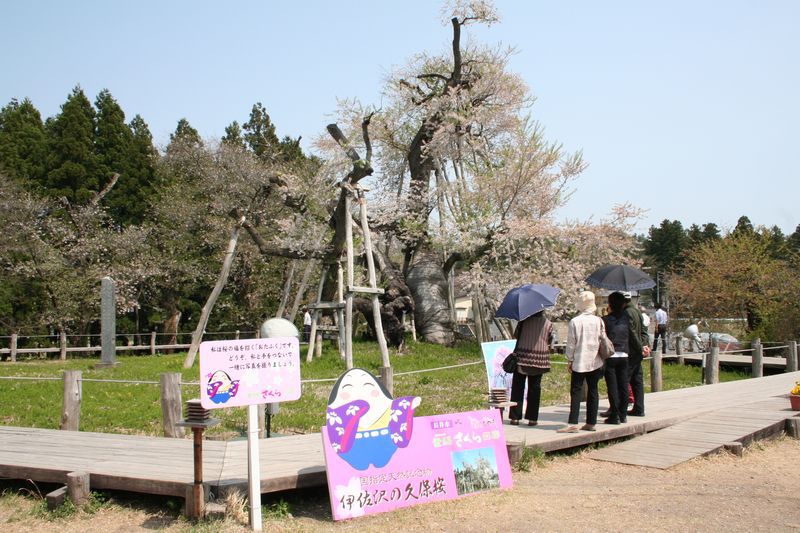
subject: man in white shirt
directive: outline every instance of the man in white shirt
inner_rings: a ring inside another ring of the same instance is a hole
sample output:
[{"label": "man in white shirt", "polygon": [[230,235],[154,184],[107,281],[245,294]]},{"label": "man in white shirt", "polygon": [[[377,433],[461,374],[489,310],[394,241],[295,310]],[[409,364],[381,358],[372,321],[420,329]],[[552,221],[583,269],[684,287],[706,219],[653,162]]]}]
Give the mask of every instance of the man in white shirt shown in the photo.
[{"label": "man in white shirt", "polygon": [[667,353],[667,330],[668,316],[666,312],[658,302],[655,305],[656,310],[655,314],[656,326],[654,337],[654,341],[652,350],[655,351],[657,350],[659,336],[661,336],[662,342],[662,353]]},{"label": "man in white shirt", "polygon": [[304,342],[309,342],[311,329],[312,319],[311,315],[308,310],[308,308],[304,307],[303,326],[303,338]]}]

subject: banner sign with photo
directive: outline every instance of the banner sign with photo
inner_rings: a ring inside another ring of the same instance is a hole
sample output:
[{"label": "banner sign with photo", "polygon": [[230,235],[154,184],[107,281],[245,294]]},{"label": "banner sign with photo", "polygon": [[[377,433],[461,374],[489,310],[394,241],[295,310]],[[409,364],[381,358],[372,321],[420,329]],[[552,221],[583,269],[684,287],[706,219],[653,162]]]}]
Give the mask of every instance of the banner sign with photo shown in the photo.
[{"label": "banner sign with photo", "polygon": [[200,346],[200,375],[201,405],[206,409],[244,406],[297,400],[301,394],[299,341],[295,336],[274,338],[202,342]]},{"label": "banner sign with photo", "polygon": [[508,355],[512,353],[516,345],[516,340],[507,340],[481,343],[481,347],[487,372],[489,390],[502,388],[506,389],[509,397],[512,383],[512,374],[506,373],[501,366],[503,362]]},{"label": "banner sign with photo", "polygon": [[511,487],[512,480],[500,412],[494,409],[414,418],[414,411],[421,401],[419,397],[392,398],[377,378],[365,370],[355,368],[340,376],[330,395],[325,426],[322,430],[329,493],[334,521],[379,513],[417,504],[450,499],[489,489]]}]

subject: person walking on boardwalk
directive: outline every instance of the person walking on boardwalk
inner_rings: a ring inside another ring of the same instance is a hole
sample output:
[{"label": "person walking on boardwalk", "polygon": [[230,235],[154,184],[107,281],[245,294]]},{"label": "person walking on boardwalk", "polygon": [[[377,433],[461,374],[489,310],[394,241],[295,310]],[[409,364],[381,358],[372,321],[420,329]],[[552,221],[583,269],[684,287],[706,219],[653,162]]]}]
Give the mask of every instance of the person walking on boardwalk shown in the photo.
[{"label": "person walking on boardwalk", "polygon": [[518,358],[517,369],[513,374],[512,380],[511,401],[517,404],[510,408],[509,418],[512,425],[518,425],[522,417],[522,403],[525,386],[527,380],[527,390],[525,414],[529,426],[537,426],[538,420],[541,392],[541,383],[542,375],[550,370],[550,347],[553,331],[552,323],[546,318],[543,310],[519,322],[515,330],[514,335],[517,340],[514,351]]},{"label": "person walking on boardwalk", "polygon": [[[603,375],[603,362],[598,353],[599,347],[599,335],[605,331],[604,321],[596,315],[595,295],[590,291],[584,291],[579,295],[578,308],[579,314],[569,322],[565,353],[568,361],[567,369],[570,374],[570,410],[567,426],[556,431],[560,433],[574,433],[580,430],[595,431],[599,402],[598,383]],[[580,405],[582,399],[584,381],[588,387],[586,414],[586,423],[578,429]]]},{"label": "person walking on boardwalk", "polygon": [[652,349],[652,351],[657,351],[659,335],[662,340],[662,353],[667,353],[667,331],[668,315],[659,302],[655,304],[656,312],[655,311],[656,328],[654,334],[654,339]]}]

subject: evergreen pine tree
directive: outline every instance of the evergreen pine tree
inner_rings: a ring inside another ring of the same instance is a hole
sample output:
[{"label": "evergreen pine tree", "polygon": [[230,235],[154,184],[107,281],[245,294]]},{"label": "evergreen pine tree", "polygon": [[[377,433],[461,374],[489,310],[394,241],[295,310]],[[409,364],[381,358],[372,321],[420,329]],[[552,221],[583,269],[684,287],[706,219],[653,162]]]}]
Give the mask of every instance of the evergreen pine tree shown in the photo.
[{"label": "evergreen pine tree", "polygon": [[238,122],[235,121],[225,128],[225,134],[221,140],[222,144],[233,147],[244,149],[246,148],[244,140],[242,136],[242,130]]},{"label": "evergreen pine tree", "polygon": [[798,224],[795,230],[787,239],[787,246],[796,253],[800,254],[800,224]]},{"label": "evergreen pine tree", "polygon": [[703,225],[703,241],[717,240],[721,238],[721,234],[718,226],[714,223],[708,223]]},{"label": "evergreen pine tree", "polygon": [[46,126],[48,137],[47,172],[44,182],[45,192],[56,197],[64,197],[72,203],[85,203],[99,190],[98,167],[94,149],[94,122],[95,112],[80,86],[76,86],[61,107],[61,113],[47,121]]},{"label": "evergreen pine tree", "polygon": [[21,183],[34,184],[40,184],[45,174],[46,137],[44,126],[40,113],[33,105],[29,99],[25,98],[21,103],[14,99],[0,111],[0,173]]},{"label": "evergreen pine tree", "polygon": [[244,139],[249,147],[258,158],[267,161],[273,161],[279,158],[281,149],[279,140],[275,132],[275,127],[272,123],[270,118],[262,104],[260,102],[253,105],[249,120],[242,126],[245,132]]},{"label": "evergreen pine tree", "polygon": [[121,177],[109,196],[108,203],[112,215],[121,225],[138,224],[144,221],[155,185],[156,179],[156,172],[155,168],[157,153],[153,145],[152,136],[147,125],[141,116],[137,114],[127,127],[131,136],[124,162],[121,167]]},{"label": "evergreen pine tree", "polygon": [[178,122],[175,132],[170,135],[170,142],[166,149],[167,154],[179,147],[202,147],[203,143],[198,131],[193,127],[190,124],[186,118],[181,118]]},{"label": "evergreen pine tree", "polygon": [[754,227],[748,216],[742,215],[738,220],[735,228],[732,233],[735,234],[746,234],[750,235],[754,233]]}]

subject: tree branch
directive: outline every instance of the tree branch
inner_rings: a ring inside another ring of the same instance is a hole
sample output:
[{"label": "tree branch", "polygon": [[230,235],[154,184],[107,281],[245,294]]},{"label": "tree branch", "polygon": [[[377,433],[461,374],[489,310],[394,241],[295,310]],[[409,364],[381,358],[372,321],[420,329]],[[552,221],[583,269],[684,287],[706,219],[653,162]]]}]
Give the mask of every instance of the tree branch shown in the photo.
[{"label": "tree branch", "polygon": [[372,151],[372,147],[370,139],[368,130],[371,120],[375,113],[372,112],[366,116],[362,122],[362,134],[366,149],[366,153],[365,158],[368,165],[371,165]]},{"label": "tree branch", "polygon": [[118,173],[114,173],[110,181],[102,190],[95,194],[90,203],[93,206],[97,206],[102,199],[107,195],[114,186],[118,180],[120,176]]}]

